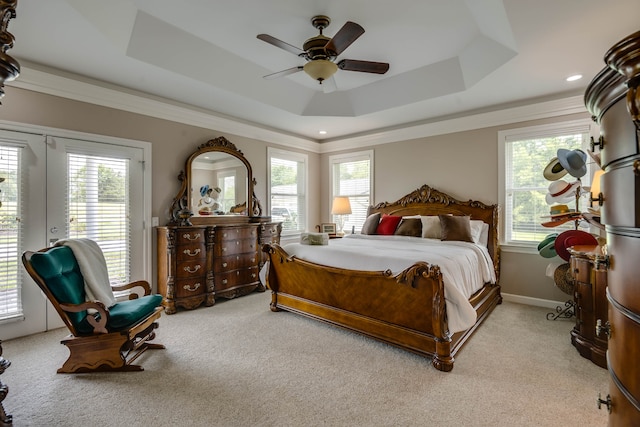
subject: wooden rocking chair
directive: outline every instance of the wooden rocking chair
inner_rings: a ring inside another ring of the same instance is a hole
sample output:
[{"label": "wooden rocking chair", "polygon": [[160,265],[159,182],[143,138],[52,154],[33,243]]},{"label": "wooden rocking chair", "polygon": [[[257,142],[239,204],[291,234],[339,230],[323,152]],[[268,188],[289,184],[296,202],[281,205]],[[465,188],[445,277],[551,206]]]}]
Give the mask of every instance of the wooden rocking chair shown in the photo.
[{"label": "wooden rocking chair", "polygon": [[67,246],[59,246],[35,252],[27,251],[22,256],[22,261],[26,270],[49,299],[71,333],[60,342],[70,350],[70,356],[57,373],[70,373],[108,371],[142,371],[144,367],[132,364],[146,349],[165,349],[164,345],[149,343],[155,336],[156,321],[161,315],[162,295],[151,295],[151,287],[147,281],[137,281],[124,285],[111,287],[113,291],[122,291],[138,287],[144,289],[144,296],[140,297],[132,293],[129,300],[118,302],[108,308],[101,301],[87,301],[84,278],[76,258],[71,248]]}]

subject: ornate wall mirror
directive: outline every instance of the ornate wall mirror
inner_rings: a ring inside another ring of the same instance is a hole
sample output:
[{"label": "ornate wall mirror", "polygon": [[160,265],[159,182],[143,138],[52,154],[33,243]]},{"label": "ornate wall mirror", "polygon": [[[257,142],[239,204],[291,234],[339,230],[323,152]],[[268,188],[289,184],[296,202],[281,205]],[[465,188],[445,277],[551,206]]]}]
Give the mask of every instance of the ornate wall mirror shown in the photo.
[{"label": "ornate wall mirror", "polygon": [[234,221],[241,222],[249,221],[250,217],[261,216],[262,209],[254,193],[255,180],[252,176],[252,169],[250,164],[239,149],[224,137],[218,137],[198,146],[197,150],[189,156],[186,161],[185,168],[178,177],[182,183],[181,188],[174,200],[171,208],[173,225],[187,225]]}]

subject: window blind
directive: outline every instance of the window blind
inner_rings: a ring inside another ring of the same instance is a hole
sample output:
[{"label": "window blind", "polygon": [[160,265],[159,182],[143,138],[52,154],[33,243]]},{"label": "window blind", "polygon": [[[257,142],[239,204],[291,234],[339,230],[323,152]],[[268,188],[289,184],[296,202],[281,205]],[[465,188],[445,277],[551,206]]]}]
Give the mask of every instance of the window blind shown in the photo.
[{"label": "window blind", "polygon": [[[367,159],[340,162],[334,164],[333,172],[334,196],[348,196],[351,206],[352,214],[345,217],[344,228],[345,232],[350,232],[353,230],[359,232],[366,219],[368,207],[371,205],[371,197],[370,193],[371,185],[371,160]],[[337,221],[337,216],[334,216],[334,221]]]},{"label": "window blind", "polygon": [[108,269],[109,277],[112,284],[121,284],[130,282],[130,214],[129,191],[130,185],[129,160],[68,153],[67,158],[68,165],[67,184],[68,203],[66,212],[68,229],[66,234],[70,238],[89,238],[97,242],[104,254]]},{"label": "window blind", "polygon": [[306,228],[306,210],[305,179],[304,162],[300,161],[274,157],[270,157],[271,181],[271,187],[270,192],[271,200],[270,206],[272,219],[276,221],[282,221],[282,228],[283,232],[291,232],[304,231]]},{"label": "window blind", "polygon": [[21,148],[13,146],[0,146],[0,200],[1,204],[0,209],[0,320],[21,317],[23,313],[21,297],[22,276],[21,271],[20,257],[22,252],[22,238],[23,228],[20,220],[22,217],[23,183],[21,159]]}]

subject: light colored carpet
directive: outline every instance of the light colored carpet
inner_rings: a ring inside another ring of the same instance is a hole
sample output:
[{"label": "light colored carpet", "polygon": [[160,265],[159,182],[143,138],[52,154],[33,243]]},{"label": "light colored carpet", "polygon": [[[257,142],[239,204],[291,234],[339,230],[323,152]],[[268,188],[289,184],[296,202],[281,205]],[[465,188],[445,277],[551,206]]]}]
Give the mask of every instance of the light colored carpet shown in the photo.
[{"label": "light colored carpet", "polygon": [[580,356],[570,342],[569,332],[574,322],[567,320],[549,321],[544,317],[549,310],[505,302],[496,309],[458,355],[452,373],[435,371],[429,360],[376,341],[302,316],[269,310],[270,293],[258,293],[161,318],[156,340],[168,346],[166,350],[147,351],[139,360],[145,368],[145,372],[62,375],[55,373],[67,357],[67,349],[58,342],[67,332],[63,329],[3,342],[3,356],[13,363],[0,378],[11,389],[3,405],[14,418],[14,426],[167,426],[171,425],[216,426],[555,426],[568,423],[579,426],[604,426],[607,422],[607,411],[596,409],[597,392],[608,393],[608,372]]}]

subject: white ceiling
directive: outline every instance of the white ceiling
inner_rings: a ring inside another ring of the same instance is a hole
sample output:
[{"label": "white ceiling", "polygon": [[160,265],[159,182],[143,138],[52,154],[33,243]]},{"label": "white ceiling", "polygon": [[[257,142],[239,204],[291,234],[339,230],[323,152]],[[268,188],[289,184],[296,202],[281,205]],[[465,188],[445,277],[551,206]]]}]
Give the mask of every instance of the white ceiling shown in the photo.
[{"label": "white ceiling", "polygon": [[[9,30],[15,37],[15,45],[8,53],[26,67],[54,72],[59,70],[183,104],[314,141],[329,141],[478,112],[581,94],[590,80],[604,65],[602,58],[610,46],[639,29],[640,0],[393,0],[180,0],[18,0],[17,17],[9,22]],[[340,70],[334,75],[337,91],[325,94],[319,84],[302,72],[273,80],[263,79],[263,75],[304,64],[304,60],[255,38],[262,32],[300,48],[306,39],[318,34],[309,19],[318,14],[330,16],[332,23],[323,33],[331,38],[348,20],[361,24],[366,32],[338,57],[391,63],[388,74],[378,75]],[[564,78],[577,73],[585,75],[583,79],[569,84]],[[328,131],[325,136],[317,134],[320,129]]]}]

